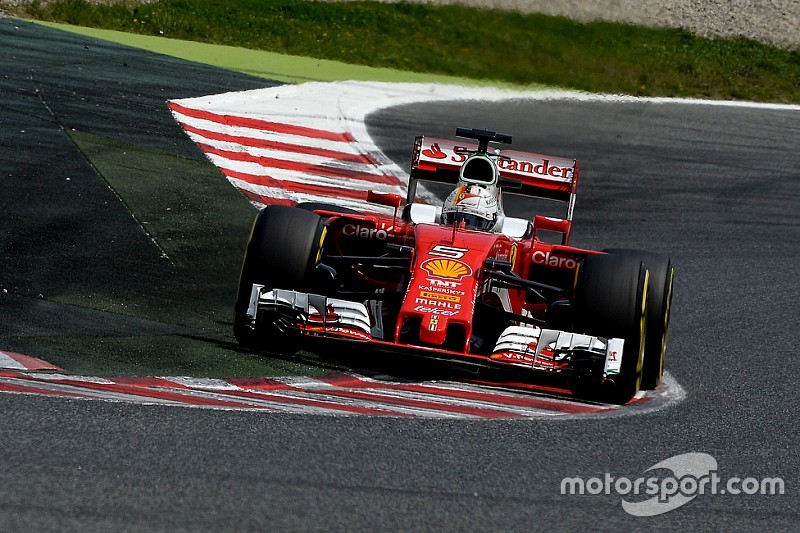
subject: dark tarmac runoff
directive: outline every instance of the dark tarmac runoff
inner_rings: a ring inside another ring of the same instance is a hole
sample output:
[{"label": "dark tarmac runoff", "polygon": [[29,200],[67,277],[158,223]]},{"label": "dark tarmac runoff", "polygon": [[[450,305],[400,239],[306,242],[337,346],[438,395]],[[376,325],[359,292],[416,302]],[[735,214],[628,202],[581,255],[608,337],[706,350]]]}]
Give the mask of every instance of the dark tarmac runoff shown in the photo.
[{"label": "dark tarmac runoff", "polygon": [[[191,357],[200,356],[224,374],[233,364],[207,361],[226,339],[241,255],[255,210],[231,188],[174,121],[165,103],[169,99],[272,86],[276,83],[6,18],[0,20],[0,143],[3,184],[0,205],[3,214],[0,271],[2,348],[42,357],[71,371],[132,373],[177,372]],[[261,364],[227,349],[244,373]]]}]

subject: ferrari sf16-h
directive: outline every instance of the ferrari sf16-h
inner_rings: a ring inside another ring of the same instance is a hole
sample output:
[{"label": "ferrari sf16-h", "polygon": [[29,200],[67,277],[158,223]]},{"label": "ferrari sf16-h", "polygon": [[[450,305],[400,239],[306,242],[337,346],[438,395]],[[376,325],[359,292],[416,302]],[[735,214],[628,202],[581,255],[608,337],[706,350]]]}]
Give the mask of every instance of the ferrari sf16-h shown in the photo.
[{"label": "ferrari sf16-h", "polygon": [[[662,379],[674,272],[670,259],[657,253],[625,249],[595,251],[569,246],[579,172],[578,161],[498,148],[490,145],[511,144],[511,136],[490,131],[458,128],[455,135],[470,142],[421,137],[415,138],[407,196],[368,192],[363,212],[320,203],[265,207],[256,217],[244,257],[235,308],[234,333],[241,344],[289,353],[315,342],[358,344],[378,356],[386,351],[432,358],[482,368],[506,369],[528,382],[560,382],[577,397],[603,402],[626,403],[641,389],[654,389]],[[526,220],[505,215],[502,196],[516,194],[559,203],[562,217],[538,215]],[[418,181],[450,184],[454,189],[441,206],[416,197]],[[370,211],[369,204],[384,206]]]}]

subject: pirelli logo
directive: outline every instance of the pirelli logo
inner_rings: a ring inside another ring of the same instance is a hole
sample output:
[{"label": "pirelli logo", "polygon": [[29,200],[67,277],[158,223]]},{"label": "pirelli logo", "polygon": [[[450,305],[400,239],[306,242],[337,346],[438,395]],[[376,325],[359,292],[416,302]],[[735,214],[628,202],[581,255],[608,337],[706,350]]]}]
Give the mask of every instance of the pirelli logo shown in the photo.
[{"label": "pirelli logo", "polygon": [[461,296],[451,295],[435,292],[423,291],[419,293],[421,298],[432,299],[449,302],[458,303],[461,301]]}]

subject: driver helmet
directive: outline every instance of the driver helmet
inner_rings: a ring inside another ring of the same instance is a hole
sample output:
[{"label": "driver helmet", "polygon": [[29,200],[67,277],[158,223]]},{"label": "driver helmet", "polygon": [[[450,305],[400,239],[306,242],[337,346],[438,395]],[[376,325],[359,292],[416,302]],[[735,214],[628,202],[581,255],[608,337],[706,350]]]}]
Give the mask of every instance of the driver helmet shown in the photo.
[{"label": "driver helmet", "polygon": [[445,201],[442,210],[442,222],[448,225],[464,223],[466,229],[486,231],[492,229],[496,224],[498,217],[498,205],[497,198],[486,188],[476,185],[462,185],[453,190]]}]

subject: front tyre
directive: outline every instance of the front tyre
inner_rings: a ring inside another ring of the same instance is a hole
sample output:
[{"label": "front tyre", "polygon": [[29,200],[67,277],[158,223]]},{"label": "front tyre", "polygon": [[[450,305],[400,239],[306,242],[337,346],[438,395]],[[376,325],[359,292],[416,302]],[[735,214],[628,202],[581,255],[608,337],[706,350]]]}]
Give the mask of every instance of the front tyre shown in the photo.
[{"label": "front tyre", "polygon": [[664,255],[646,251],[626,249],[610,249],[605,251],[612,254],[625,255],[640,259],[651,275],[647,301],[647,328],[641,389],[652,390],[661,382],[665,365],[668,332],[674,276],[674,268],[670,259]]},{"label": "front tyre", "polygon": [[579,383],[575,390],[577,395],[590,399],[611,403],[624,404],[631,400],[641,387],[646,330],[647,302],[649,278],[647,269],[636,256],[610,255],[590,255],[585,258],[577,274],[574,305],[575,309],[574,320],[575,331],[593,336],[625,339],[619,375],[608,377],[614,383],[592,384]]},{"label": "front tyre", "polygon": [[267,206],[258,213],[254,222],[243,261],[234,310],[234,333],[238,341],[245,346],[253,346],[260,343],[268,343],[269,348],[275,351],[290,352],[297,351],[296,338],[272,331],[269,339],[259,335],[247,314],[253,284],[260,284],[268,288],[279,288],[295,290],[308,290],[312,288],[313,272],[320,255],[325,228],[319,216],[312,212],[287,206]]}]

